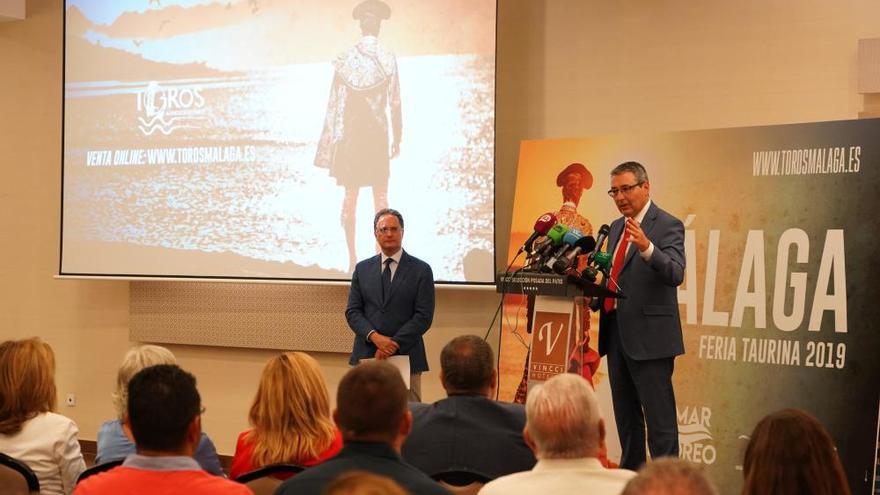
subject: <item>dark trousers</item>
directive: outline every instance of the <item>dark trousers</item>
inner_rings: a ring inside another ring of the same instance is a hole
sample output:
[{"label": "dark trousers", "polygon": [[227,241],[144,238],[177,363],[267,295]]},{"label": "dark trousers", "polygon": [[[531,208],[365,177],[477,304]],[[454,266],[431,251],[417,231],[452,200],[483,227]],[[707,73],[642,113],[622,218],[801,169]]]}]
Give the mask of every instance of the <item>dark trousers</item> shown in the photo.
[{"label": "dark trousers", "polygon": [[679,450],[677,421],[674,392],[671,380],[674,367],[674,357],[649,360],[635,360],[626,355],[622,347],[616,315],[614,311],[606,317],[608,325],[602,331],[609,331],[607,359],[614,412],[622,450],[620,467],[635,470],[646,462],[646,423],[648,444],[652,458],[667,456],[678,456]]}]

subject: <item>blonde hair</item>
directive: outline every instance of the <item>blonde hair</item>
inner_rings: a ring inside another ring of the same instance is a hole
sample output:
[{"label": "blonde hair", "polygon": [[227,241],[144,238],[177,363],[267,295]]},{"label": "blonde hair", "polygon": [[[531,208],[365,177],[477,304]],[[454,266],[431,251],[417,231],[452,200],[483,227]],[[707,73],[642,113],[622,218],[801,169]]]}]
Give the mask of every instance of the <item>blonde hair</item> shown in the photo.
[{"label": "blonde hair", "polygon": [[527,418],[526,428],[537,446],[537,458],[575,458],[595,456],[600,444],[599,424],[601,417],[598,401],[593,390],[580,375],[564,373],[553,377],[528,393],[525,410]]},{"label": "blonde hair", "polygon": [[678,494],[701,495],[718,495],[718,491],[706,476],[701,467],[686,460],[675,457],[666,457],[662,458],[656,458],[639,469],[638,475],[630,480],[625,487],[621,495],[671,495]]},{"label": "blonde hair", "polygon": [[305,353],[297,352],[288,352],[271,359],[264,368],[256,395],[249,414],[249,420],[253,428],[247,435],[247,439],[254,444],[252,461],[256,467],[277,463],[301,463],[317,457],[331,445],[336,435],[336,428],[330,416],[329,397],[324,379],[317,361]]},{"label": "blonde hair", "polygon": [[24,423],[41,413],[49,412],[55,409],[57,404],[57,392],[54,379],[55,369],[55,361],[54,354],[50,346],[36,337],[17,341],[7,341],[0,344],[0,433],[10,435],[20,431]]},{"label": "blonde hair", "polygon": [[359,470],[354,470],[343,473],[324,488],[323,495],[408,495],[407,491],[391,478],[370,472]]},{"label": "blonde hair", "polygon": [[116,392],[112,394],[113,401],[116,408],[119,419],[123,419],[127,411],[128,395],[128,384],[132,377],[141,370],[148,367],[163,364],[176,364],[176,359],[173,353],[165,347],[154,345],[140,345],[129,350],[125,355],[117,374],[117,385]]}]

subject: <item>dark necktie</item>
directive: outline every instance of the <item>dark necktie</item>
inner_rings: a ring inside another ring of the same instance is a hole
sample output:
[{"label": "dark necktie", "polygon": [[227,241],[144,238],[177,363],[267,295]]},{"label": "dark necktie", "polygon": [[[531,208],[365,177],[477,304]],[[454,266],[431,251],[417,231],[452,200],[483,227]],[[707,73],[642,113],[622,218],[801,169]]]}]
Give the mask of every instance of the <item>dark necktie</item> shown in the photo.
[{"label": "dark necktie", "polygon": [[382,273],[382,278],[381,276],[382,283],[383,303],[387,301],[389,297],[390,293],[391,285],[391,263],[395,261],[391,258],[387,258],[384,263],[384,267]]}]

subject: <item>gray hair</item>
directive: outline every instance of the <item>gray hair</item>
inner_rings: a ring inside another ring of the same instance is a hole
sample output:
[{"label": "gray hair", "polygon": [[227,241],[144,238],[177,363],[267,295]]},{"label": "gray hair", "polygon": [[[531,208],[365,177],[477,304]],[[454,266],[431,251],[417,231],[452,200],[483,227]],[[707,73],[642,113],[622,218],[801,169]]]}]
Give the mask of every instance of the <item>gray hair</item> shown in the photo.
[{"label": "gray hair", "polygon": [[649,462],[640,470],[638,475],[629,481],[621,495],[717,495],[718,491],[705,476],[702,469],[690,462],[674,457],[666,457]]},{"label": "gray hair", "polygon": [[112,394],[113,400],[119,419],[123,418],[127,411],[128,395],[128,384],[132,377],[141,370],[148,367],[163,364],[176,364],[176,359],[173,353],[165,347],[154,345],[140,345],[129,350],[125,355],[117,374],[117,385],[116,392]]},{"label": "gray hair", "polygon": [[548,459],[555,458],[574,458],[591,457],[597,455],[601,439],[599,429],[601,415],[597,399],[594,392],[585,379],[578,375],[563,373],[552,378],[529,392],[526,403],[527,429],[536,446],[536,457]]},{"label": "gray hair", "polygon": [[628,172],[633,174],[639,183],[644,183],[649,181],[647,172],[644,166],[637,162],[633,161],[628,161],[618,165],[611,171],[610,175],[613,176],[620,175]]},{"label": "gray hair", "polygon": [[375,231],[378,223],[382,217],[387,215],[391,215],[395,216],[399,220],[400,228],[403,229],[404,227],[404,220],[402,214],[398,211],[394,209],[388,208],[383,208],[378,211],[375,215],[373,225]]}]

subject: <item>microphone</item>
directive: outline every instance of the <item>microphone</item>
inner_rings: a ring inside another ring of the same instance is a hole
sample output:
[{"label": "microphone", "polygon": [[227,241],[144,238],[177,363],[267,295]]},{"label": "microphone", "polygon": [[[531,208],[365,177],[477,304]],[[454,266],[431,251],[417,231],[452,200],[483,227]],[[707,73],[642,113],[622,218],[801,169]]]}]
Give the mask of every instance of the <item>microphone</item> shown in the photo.
[{"label": "microphone", "polygon": [[545,258],[553,252],[553,248],[559,246],[562,242],[562,238],[569,229],[569,227],[560,223],[556,223],[547,233],[547,241],[535,257],[536,265],[540,265]]},{"label": "microphone", "polygon": [[547,234],[552,227],[557,224],[558,220],[555,214],[548,212],[538,218],[534,225],[533,233],[530,236],[520,248],[517,254],[519,254],[525,251],[531,251],[533,243],[538,237],[547,235]]},{"label": "microphone", "polygon": [[622,296],[623,292],[618,280],[613,278],[610,274],[613,263],[612,259],[613,253],[602,252],[597,254],[594,260],[594,267],[587,267],[594,271],[598,271],[602,273],[609,289],[613,286],[615,291]]},{"label": "microphone", "polygon": [[580,230],[572,228],[565,233],[562,238],[562,243],[553,256],[544,263],[543,269],[546,271],[552,271],[555,264],[559,258],[561,256],[575,244],[580,239],[584,237]]},{"label": "microphone", "polygon": [[612,254],[607,252],[598,252],[595,256],[593,261],[597,268],[604,273],[609,273],[611,269],[612,263]]},{"label": "microphone", "polygon": [[610,227],[606,224],[601,225],[597,234],[595,247],[588,257],[588,263],[593,263],[594,259],[599,252],[609,233]]},{"label": "microphone", "polygon": [[582,237],[575,242],[573,249],[555,262],[553,266],[554,271],[559,274],[564,274],[574,263],[577,257],[580,253],[589,252],[595,249],[596,241],[592,236],[587,235]]},{"label": "microphone", "polygon": [[[590,281],[591,282],[595,283],[599,272],[592,266],[588,265],[581,273],[581,277]],[[591,304],[591,309],[597,311],[599,307],[593,308]]]}]

